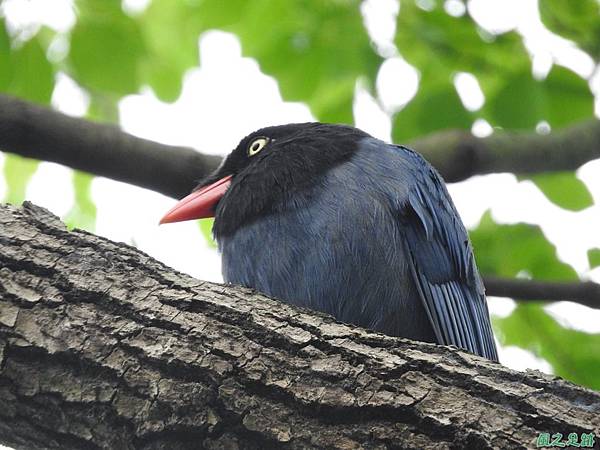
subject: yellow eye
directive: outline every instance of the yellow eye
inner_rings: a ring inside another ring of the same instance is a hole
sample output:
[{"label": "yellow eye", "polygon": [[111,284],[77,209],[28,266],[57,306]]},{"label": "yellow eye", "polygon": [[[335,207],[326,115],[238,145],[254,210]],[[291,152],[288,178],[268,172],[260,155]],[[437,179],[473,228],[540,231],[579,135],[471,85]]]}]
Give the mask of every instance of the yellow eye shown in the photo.
[{"label": "yellow eye", "polygon": [[248,156],[252,156],[256,154],[262,150],[267,144],[269,142],[268,138],[262,137],[256,139],[249,145],[248,150]]}]

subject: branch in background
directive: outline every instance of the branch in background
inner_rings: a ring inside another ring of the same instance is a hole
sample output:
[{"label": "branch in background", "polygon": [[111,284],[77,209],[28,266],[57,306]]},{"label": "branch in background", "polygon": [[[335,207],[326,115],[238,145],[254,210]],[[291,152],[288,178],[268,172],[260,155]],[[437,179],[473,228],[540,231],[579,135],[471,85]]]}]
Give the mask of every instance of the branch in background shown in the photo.
[{"label": "branch in background", "polygon": [[[166,145],[132,136],[111,125],[100,124],[67,116],[59,112],[18,99],[0,94],[0,149],[27,157],[60,163],[70,167],[150,189],[171,197],[180,198],[191,191],[198,180],[218,166],[221,157],[204,155],[189,148]],[[407,144],[424,155],[449,182],[456,182],[477,174],[485,174],[497,172],[534,173],[551,171],[572,170],[593,159],[600,158],[600,120],[591,120],[549,134],[497,132],[486,138],[477,138],[467,131],[449,130],[435,133]]]},{"label": "branch in background", "polygon": [[[198,180],[218,166],[221,157],[202,154],[189,148],[170,146],[135,137],[122,131],[118,127],[70,117],[56,111],[15,98],[0,94],[0,149],[37,159],[60,163],[73,168],[150,189],[168,196],[180,198],[189,193]],[[592,120],[547,135],[496,133],[486,138],[477,138],[466,132],[454,130],[439,132],[418,140],[411,145],[425,155],[448,181],[458,181],[474,175],[502,171],[529,173],[556,170],[571,170],[592,159],[600,157],[600,121]],[[516,299],[567,300],[600,309],[600,286],[594,283],[573,283],[567,284],[491,278],[485,278],[488,295],[512,297]]]},{"label": "branch in background", "polygon": [[600,429],[600,394],[537,371],[517,372],[454,348],[390,337],[336,322],[331,317],[276,301],[248,289],[202,282],[178,273],[129,246],[78,231],[68,232],[55,216],[27,202],[20,208],[0,206],[0,443],[29,449],[136,448],[140,449],[253,448],[534,448],[538,434],[559,431],[585,433]]},{"label": "branch in background", "polygon": [[508,297],[521,300],[532,301],[561,301],[565,300],[577,303],[593,308],[600,309],[600,284],[592,282],[553,282],[519,279],[508,279],[488,276],[483,278],[486,289],[486,294],[491,296]]},{"label": "branch in background", "polygon": [[41,106],[15,98],[0,94],[0,149],[31,158],[59,163],[69,167],[146,188],[174,198],[180,198],[188,194],[200,179],[217,167],[220,162],[221,157],[202,154],[190,148],[165,145],[136,137],[122,131],[114,125],[101,124],[71,117]]},{"label": "branch in background", "polygon": [[587,162],[600,157],[600,120],[592,119],[548,134],[503,132],[499,131],[485,138],[477,138],[469,132],[460,130],[448,130],[435,133],[412,142],[410,146],[424,155],[440,172],[448,182],[461,181],[474,175],[504,172],[524,174],[531,173],[574,170]]}]

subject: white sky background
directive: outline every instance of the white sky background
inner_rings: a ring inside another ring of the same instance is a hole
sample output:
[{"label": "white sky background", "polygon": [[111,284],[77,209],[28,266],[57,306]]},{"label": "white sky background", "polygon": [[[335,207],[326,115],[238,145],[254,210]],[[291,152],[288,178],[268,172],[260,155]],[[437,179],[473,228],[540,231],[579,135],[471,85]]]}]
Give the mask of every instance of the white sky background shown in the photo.
[{"label": "white sky background", "polygon": [[[242,58],[239,40],[234,35],[212,30],[202,35],[199,41],[202,66],[186,72],[182,96],[173,104],[161,103],[149,89],[123,99],[119,106],[122,127],[129,133],[168,144],[192,146],[206,153],[225,155],[232,150],[243,136],[263,126],[314,120],[306,105],[282,101],[276,80],[263,74],[255,59]],[[600,159],[584,165],[577,173],[591,191],[596,205],[577,213],[564,210],[551,203],[530,181],[518,182],[511,173],[480,176],[448,186],[467,228],[475,227],[484,211],[491,208],[494,219],[500,223],[526,222],[540,225],[547,238],[557,246],[559,257],[571,265],[585,278],[600,281],[600,269],[589,271],[586,253],[588,248],[600,246]],[[177,269],[202,279],[221,281],[219,255],[206,244],[195,222],[187,222],[158,227],[158,220],[175,201],[153,192],[103,178],[95,178],[91,192],[98,209],[96,232],[111,239],[134,244],[143,251]],[[419,73],[401,58],[393,44],[398,7],[395,0],[368,0],[363,6],[365,23],[381,54],[387,57],[378,74],[376,100],[358,84],[354,108],[356,126],[388,142],[391,134],[390,115],[413,97],[418,87]],[[555,63],[564,65],[591,80],[591,86],[596,95],[596,115],[600,110],[600,77],[590,58],[567,41],[549,32],[540,24],[536,0],[469,0],[469,11],[481,26],[492,32],[502,32],[516,28],[523,36],[533,59],[533,73],[543,77]],[[25,36],[42,23],[60,31],[69,31],[75,20],[71,0],[5,0],[1,8],[14,35]],[[63,216],[74,203],[69,169],[50,163],[42,163],[27,190],[27,199]],[[600,311],[561,301],[546,307],[564,326],[600,333]],[[66,75],[59,73],[52,103],[54,107],[68,114],[82,116],[88,108],[86,94]],[[549,373],[550,366],[527,351],[513,347],[500,349],[500,360],[514,369],[536,368]],[[476,112],[486,99],[471,74],[456,74],[455,83],[465,107]],[[489,298],[491,313],[506,317],[514,307],[513,300]],[[133,13],[143,10],[148,0],[123,1],[126,11]],[[445,7],[449,13],[461,15],[465,8],[459,0],[446,0]],[[491,127],[483,120],[477,120],[472,130],[480,136],[492,133]],[[0,199],[5,193],[4,180],[0,178]],[[426,7],[432,0],[420,0]],[[60,40],[54,49],[60,54]]]}]

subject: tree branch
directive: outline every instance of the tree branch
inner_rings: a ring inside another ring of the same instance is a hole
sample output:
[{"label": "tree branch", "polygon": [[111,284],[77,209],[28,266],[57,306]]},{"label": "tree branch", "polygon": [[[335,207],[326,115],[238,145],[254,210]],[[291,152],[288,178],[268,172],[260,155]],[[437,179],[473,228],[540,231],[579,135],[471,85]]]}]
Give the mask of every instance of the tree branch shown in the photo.
[{"label": "tree branch", "polygon": [[80,231],[70,232],[49,212],[27,203],[21,208],[0,206],[0,442],[20,448],[139,448],[143,449],[224,448],[513,448],[534,447],[539,432],[583,433],[600,429],[600,394],[538,372],[520,373],[456,349],[384,336],[335,322],[328,316],[292,307],[245,289],[202,282],[176,272],[135,249]]},{"label": "tree branch", "polygon": [[435,133],[412,142],[410,146],[424,155],[440,172],[448,182],[461,181],[474,175],[504,172],[510,172],[520,174],[529,174],[545,172],[574,170],[587,162],[600,157],[600,120],[593,119],[547,134],[540,134],[532,132],[523,132],[519,133],[498,131],[485,138],[477,138],[467,131],[459,130],[448,130]]},{"label": "tree branch", "polygon": [[217,167],[221,160],[219,156],[205,155],[189,148],[165,145],[136,137],[122,131],[116,126],[96,123],[68,116],[58,112],[26,101],[0,94],[0,149],[31,158],[59,163],[72,168],[150,189],[171,197],[180,198],[188,194],[198,181]]},{"label": "tree branch", "polygon": [[[0,94],[0,148],[23,156],[60,163],[70,167],[147,188],[171,197],[180,198],[189,193],[198,180],[218,166],[221,157],[204,155],[189,148],[165,145],[132,136],[111,125],[99,124],[76,118],[18,99]],[[551,170],[571,170],[592,159],[600,157],[600,121],[593,120],[548,135],[496,133],[486,138],[476,138],[467,132],[454,130],[440,132],[416,141],[411,145],[426,156],[448,181],[458,181],[476,174],[504,171],[527,173]],[[568,300],[596,308],[600,308],[600,292],[596,283],[562,284],[517,280],[485,279],[488,295],[505,296],[517,299]]]},{"label": "tree branch", "polygon": [[[198,180],[218,166],[221,158],[213,155],[204,155],[189,148],[166,145],[132,136],[111,125],[100,124],[71,117],[26,101],[0,94],[0,148],[23,156],[60,163],[70,167],[154,190],[168,196],[179,198],[190,192]],[[500,172],[527,173],[572,170],[593,159],[600,158],[600,121],[594,119],[549,134],[497,132],[485,138],[478,138],[464,130],[445,130],[416,140],[407,144],[422,153],[440,172],[448,182],[461,181],[474,175]]]},{"label": "tree branch", "polygon": [[503,297],[508,297],[525,301],[572,301],[593,308],[600,308],[600,284],[593,282],[554,282],[520,279],[509,279],[487,276],[484,280],[487,295]]}]

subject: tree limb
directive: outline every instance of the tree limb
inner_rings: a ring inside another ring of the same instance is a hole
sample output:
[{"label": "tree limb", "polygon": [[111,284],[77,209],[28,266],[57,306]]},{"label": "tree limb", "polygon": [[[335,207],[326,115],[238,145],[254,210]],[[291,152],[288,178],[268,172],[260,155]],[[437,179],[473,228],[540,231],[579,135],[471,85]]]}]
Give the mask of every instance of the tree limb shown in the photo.
[{"label": "tree limb", "polygon": [[[221,157],[201,154],[189,148],[166,145],[132,136],[111,125],[100,124],[67,116],[61,113],[26,101],[0,94],[0,149],[31,158],[60,163],[70,167],[147,188],[178,199],[190,192],[198,180],[218,166]],[[527,173],[572,170],[593,159],[600,158],[600,121],[595,119],[547,134],[497,132],[485,138],[478,138],[463,130],[448,130],[435,133],[407,144],[424,155],[438,170],[448,182],[461,181],[474,175],[500,172]]]},{"label": "tree limb", "polygon": [[190,148],[171,146],[135,137],[124,132],[114,125],[100,124],[68,116],[56,111],[12,97],[0,94],[0,149],[31,158],[59,163],[69,167],[146,188],[174,198],[180,198],[188,194],[198,181],[217,167],[221,160],[220,156],[204,155]]},{"label": "tree limb", "polygon": [[68,232],[57,218],[27,202],[22,208],[0,206],[0,442],[19,448],[140,448],[144,449],[221,448],[515,448],[534,447],[539,432],[583,433],[600,429],[600,394],[534,371],[522,373],[452,348],[384,336],[335,322],[332,318],[271,300],[250,290],[198,281],[176,272],[135,249],[80,231]]},{"label": "tree limb", "polygon": [[508,297],[525,301],[570,301],[584,305],[593,308],[600,308],[600,284],[593,282],[555,282],[520,279],[509,279],[487,276],[484,280],[487,295],[502,297]]},{"label": "tree limb", "polygon": [[[0,149],[28,157],[60,163],[70,167],[150,189],[175,198],[182,198],[195,186],[197,181],[219,165],[221,157],[202,154],[189,148],[170,146],[135,137],[124,132],[115,126],[96,123],[67,116],[59,112],[22,100],[0,94]],[[505,171],[525,173],[553,170],[571,170],[592,159],[600,157],[600,121],[593,120],[548,135],[496,133],[486,138],[476,138],[467,132],[454,130],[440,132],[416,141],[412,145],[426,156],[448,181],[457,181],[477,174]],[[596,308],[600,308],[600,292],[596,283],[571,284],[567,285],[519,280],[485,279],[488,295],[527,299],[554,300],[568,300]]]},{"label": "tree limb", "polygon": [[448,182],[461,181],[474,175],[507,172],[526,174],[545,172],[574,170],[587,162],[600,157],[600,120],[593,119],[547,134],[540,134],[532,132],[523,132],[519,133],[498,131],[485,138],[479,138],[464,130],[448,130],[435,133],[412,142],[410,146],[424,155],[434,167],[436,167]]}]

